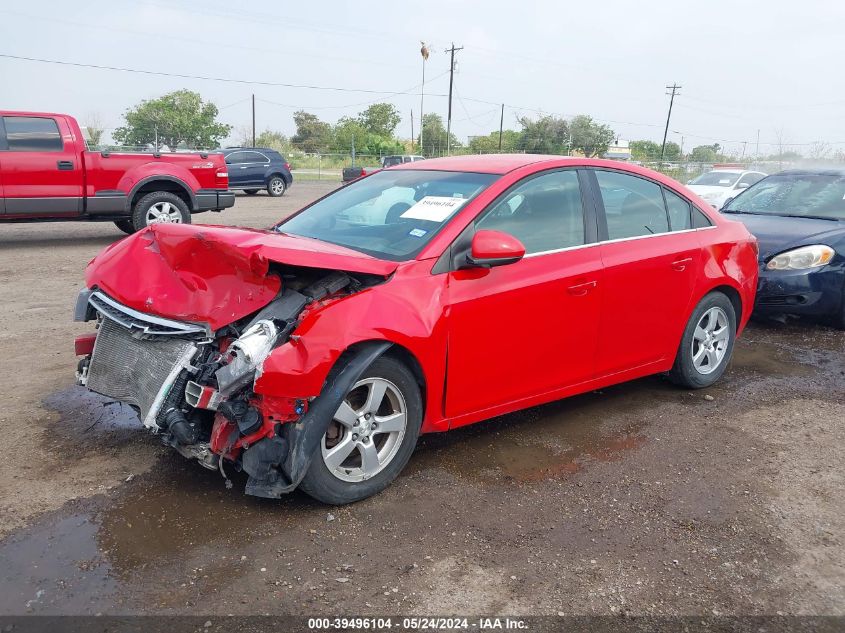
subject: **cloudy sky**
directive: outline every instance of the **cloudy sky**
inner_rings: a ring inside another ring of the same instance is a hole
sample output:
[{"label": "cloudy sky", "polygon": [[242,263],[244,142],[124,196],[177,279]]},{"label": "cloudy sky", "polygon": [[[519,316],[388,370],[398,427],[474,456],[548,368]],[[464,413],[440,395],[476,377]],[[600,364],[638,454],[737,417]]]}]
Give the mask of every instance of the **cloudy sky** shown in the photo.
[{"label": "cloudy sky", "polygon": [[[449,61],[445,49],[453,42],[464,49],[458,53],[452,128],[461,139],[498,129],[500,103],[505,103],[505,126],[517,128],[516,116],[588,114],[610,125],[621,138],[661,140],[668,102],[665,85],[682,84],[670,127],[670,139],[689,147],[717,141],[729,149],[754,155],[758,129],[761,153],[771,153],[779,142],[807,152],[815,141],[825,141],[832,151],[845,149],[845,85],[836,71],[842,58],[845,3],[806,0],[800,4],[778,0],[739,3],[720,0],[704,2],[605,0],[598,2],[462,0],[320,2],[191,0],[87,0],[75,3],[48,0],[0,5],[0,102],[3,108],[71,112],[83,121],[96,114],[107,128],[119,127],[123,111],[139,101],[181,88],[196,90],[221,108],[221,119],[238,129],[250,125],[250,94],[256,94],[257,128],[293,133],[292,113],[298,109],[310,110],[330,122],[363,109],[370,102],[391,101],[404,113],[399,135],[410,137],[410,112],[419,117],[421,72],[420,39],[430,43],[432,54],[426,65],[425,111],[446,115]],[[9,56],[239,80],[243,83],[163,76],[14,59]],[[307,85],[331,90],[267,84]]]}]

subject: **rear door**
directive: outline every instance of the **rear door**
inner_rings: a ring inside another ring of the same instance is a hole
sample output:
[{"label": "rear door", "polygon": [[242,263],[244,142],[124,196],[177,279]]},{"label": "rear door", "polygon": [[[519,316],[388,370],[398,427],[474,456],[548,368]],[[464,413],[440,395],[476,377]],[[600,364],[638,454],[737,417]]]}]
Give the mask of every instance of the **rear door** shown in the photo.
[{"label": "rear door", "polygon": [[690,227],[690,206],[686,201],[655,182],[632,174],[613,170],[594,169],[592,181],[599,206],[599,230],[602,240],[600,248],[604,269],[604,287],[597,360],[597,376],[605,376],[657,362],[674,355],[688,312],[700,260],[700,248],[697,234]]},{"label": "rear door", "polygon": [[229,181],[229,187],[234,189],[249,185],[251,184],[250,177],[248,160],[249,158],[246,151],[237,151],[226,155],[226,163],[228,167]]},{"label": "rear door", "polygon": [[76,142],[64,117],[26,116],[3,116],[3,125],[5,132],[5,149],[0,150],[6,215],[53,217],[80,215],[83,206],[84,169],[76,149]]},{"label": "rear door", "polygon": [[448,316],[449,328],[446,415],[453,417],[516,402],[588,380],[593,375],[599,319],[602,267],[592,206],[584,202],[576,169],[540,173],[522,180],[481,213],[473,228],[499,230],[518,238],[526,247],[525,257],[517,263],[487,269],[458,269],[448,273]]}]

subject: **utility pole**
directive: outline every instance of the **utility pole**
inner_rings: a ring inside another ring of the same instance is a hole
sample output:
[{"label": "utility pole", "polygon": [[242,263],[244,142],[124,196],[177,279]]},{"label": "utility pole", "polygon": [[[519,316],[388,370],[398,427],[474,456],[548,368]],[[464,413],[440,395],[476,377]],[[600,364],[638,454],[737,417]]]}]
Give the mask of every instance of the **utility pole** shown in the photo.
[{"label": "utility pole", "polygon": [[430,53],[429,49],[425,42],[421,40],[421,47],[420,51],[422,59],[422,78],[420,98],[420,130],[419,151],[420,155],[424,155],[423,144],[424,104],[425,74],[425,68],[426,62],[429,57]]},{"label": "utility pole", "polygon": [[454,43],[452,43],[451,48],[444,51],[450,53],[450,76],[448,102],[447,134],[447,155],[450,155],[451,126],[452,110],[453,78],[454,78],[455,62],[455,52],[458,51],[463,50],[463,47],[455,47]]},{"label": "utility pole", "polygon": [[410,111],[411,131],[411,151],[413,151],[414,143],[414,120],[413,111],[412,107]]},{"label": "utility pole", "polygon": [[255,119],[255,97],[252,93],[252,147],[254,148],[256,145],[256,140]]},{"label": "utility pole", "polygon": [[671,90],[671,93],[666,93],[667,95],[671,94],[670,102],[661,150],[661,167],[663,162],[665,154],[665,150],[669,125],[671,116],[672,108],[675,96],[679,96],[677,91],[683,87],[674,83],[670,86],[666,86],[666,90]]},{"label": "utility pole", "polygon": [[501,107],[500,126],[499,134],[498,149],[500,153],[502,149],[503,120],[504,114],[504,109],[505,105],[503,103]]}]

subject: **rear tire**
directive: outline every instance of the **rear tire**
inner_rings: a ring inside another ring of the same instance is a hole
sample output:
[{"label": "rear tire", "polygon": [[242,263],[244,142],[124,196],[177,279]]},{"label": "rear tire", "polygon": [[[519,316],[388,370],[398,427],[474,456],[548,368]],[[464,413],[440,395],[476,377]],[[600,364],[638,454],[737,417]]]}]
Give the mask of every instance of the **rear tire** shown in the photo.
[{"label": "rear tire", "polygon": [[676,356],[674,365],[668,376],[673,383],[686,388],[699,389],[711,386],[722,376],[731,359],[736,337],[736,315],[733,305],[727,296],[720,292],[712,292],[704,297],[695,308],[684,331]]},{"label": "rear tire", "polygon": [[282,177],[277,175],[272,177],[268,183],[267,190],[270,196],[274,197],[278,197],[283,196],[286,190],[287,185],[285,181]]},{"label": "rear tire", "polygon": [[248,195],[253,196],[251,195],[256,195],[259,191],[259,189],[245,189],[244,192]]},{"label": "rear tire", "polygon": [[323,503],[339,505],[358,501],[380,492],[394,480],[408,462],[418,439],[423,411],[420,389],[413,375],[403,363],[389,356],[382,356],[372,363],[345,397],[329,429],[323,439],[300,486],[304,492]]},{"label": "rear tire", "polygon": [[183,200],[173,193],[162,191],[148,193],[138,201],[133,209],[132,224],[137,232],[152,224],[161,223],[176,223],[191,224],[191,215],[187,205]]},{"label": "rear tire", "polygon": [[133,224],[131,220],[119,220],[114,222],[115,226],[119,229],[125,233],[130,235],[134,233],[135,229]]}]

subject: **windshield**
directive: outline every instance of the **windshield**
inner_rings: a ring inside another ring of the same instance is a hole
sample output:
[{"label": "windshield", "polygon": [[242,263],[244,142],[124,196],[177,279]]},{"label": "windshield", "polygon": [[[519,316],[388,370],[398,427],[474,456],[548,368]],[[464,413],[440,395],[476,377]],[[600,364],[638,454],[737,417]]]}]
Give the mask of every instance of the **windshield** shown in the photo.
[{"label": "windshield", "polygon": [[732,212],[787,216],[806,216],[845,220],[845,176],[826,174],[781,174],[767,177],[746,190],[731,201],[725,211]]},{"label": "windshield", "polygon": [[712,171],[699,176],[688,183],[692,185],[711,186],[730,187],[734,185],[740,176],[741,172],[728,172]]},{"label": "windshield", "polygon": [[449,220],[465,204],[500,176],[489,174],[412,170],[390,170],[376,173],[363,179],[355,181],[318,201],[276,227],[276,231],[312,238],[347,247],[381,258],[397,261],[412,259]]}]

